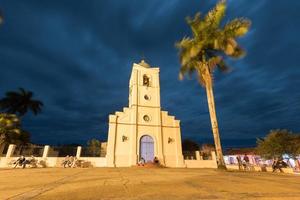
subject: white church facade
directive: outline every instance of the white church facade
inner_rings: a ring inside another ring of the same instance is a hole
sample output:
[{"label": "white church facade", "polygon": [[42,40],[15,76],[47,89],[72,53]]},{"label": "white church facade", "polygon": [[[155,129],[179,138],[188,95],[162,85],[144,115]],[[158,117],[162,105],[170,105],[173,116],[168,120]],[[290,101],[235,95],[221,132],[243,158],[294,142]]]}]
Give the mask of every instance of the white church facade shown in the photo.
[{"label": "white church facade", "polygon": [[109,126],[106,158],[108,167],[124,167],[135,166],[142,157],[147,162],[153,161],[154,157],[158,158],[160,163],[167,167],[185,167],[184,161],[182,153],[181,140],[180,121],[173,116],[168,115],[168,112],[161,110],[160,95],[160,91],[159,68],[153,68],[143,61],[138,64],[134,63],[133,66],[129,84],[129,106],[124,108],[123,107],[123,112],[117,112],[113,115],[109,115]]}]

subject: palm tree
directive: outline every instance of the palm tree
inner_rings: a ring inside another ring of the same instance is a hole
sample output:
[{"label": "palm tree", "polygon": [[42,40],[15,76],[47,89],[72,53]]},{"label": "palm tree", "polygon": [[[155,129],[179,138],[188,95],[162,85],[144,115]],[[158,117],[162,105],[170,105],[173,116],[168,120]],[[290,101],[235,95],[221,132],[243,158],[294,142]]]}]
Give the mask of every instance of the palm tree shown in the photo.
[{"label": "palm tree", "polygon": [[33,95],[33,93],[29,91],[24,90],[23,88],[19,88],[19,91],[11,91],[6,93],[6,97],[2,98],[0,101],[0,109],[7,113],[14,114],[16,114],[21,117],[22,116],[28,112],[29,110],[33,112],[34,116],[41,112],[41,108],[43,105],[42,101],[32,99]]},{"label": "palm tree", "polygon": [[15,138],[16,138],[20,135],[22,130],[20,128],[20,121],[18,118],[15,114],[12,114],[0,113],[0,153],[2,153],[3,144],[6,142],[10,142]]},{"label": "palm tree", "polygon": [[236,39],[246,34],[250,27],[251,22],[244,18],[238,18],[231,21],[222,26],[221,22],[224,17],[226,9],[226,0],[221,0],[216,5],[205,17],[201,17],[199,12],[193,18],[187,17],[186,20],[192,31],[192,37],[184,37],[181,41],[176,43],[176,46],[179,50],[180,63],[181,65],[179,77],[182,80],[185,74],[191,75],[195,72],[198,78],[199,82],[206,90],[213,135],[215,144],[217,158],[218,168],[226,169],[226,166],[223,157],[217,120],[215,106],[213,90],[213,73],[216,68],[224,72],[228,71],[229,67],[225,62],[224,57],[240,58],[245,55],[245,52],[237,43]]},{"label": "palm tree", "polygon": [[13,143],[16,144],[27,144],[30,140],[30,136],[29,132],[26,131],[21,128],[21,122],[17,115],[14,114],[0,113],[0,154],[1,154],[5,145],[5,143],[9,144]]}]

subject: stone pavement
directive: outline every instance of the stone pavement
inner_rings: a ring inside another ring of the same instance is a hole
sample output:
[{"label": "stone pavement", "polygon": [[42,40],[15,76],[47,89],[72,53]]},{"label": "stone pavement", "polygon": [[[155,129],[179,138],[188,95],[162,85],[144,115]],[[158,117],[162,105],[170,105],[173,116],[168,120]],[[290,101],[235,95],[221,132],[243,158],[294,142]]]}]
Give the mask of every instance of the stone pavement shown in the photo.
[{"label": "stone pavement", "polygon": [[23,169],[0,169],[0,200],[7,199],[33,199],[37,200],[52,199],[57,199],[61,200],[68,199],[98,199],[107,200],[135,199],[158,200],[163,199],[168,200],[191,199],[300,199],[300,176],[284,174],[277,174],[258,172],[245,172],[231,171],[227,172],[210,169],[181,169],[159,168],[105,168],[75,169],[65,168]]}]

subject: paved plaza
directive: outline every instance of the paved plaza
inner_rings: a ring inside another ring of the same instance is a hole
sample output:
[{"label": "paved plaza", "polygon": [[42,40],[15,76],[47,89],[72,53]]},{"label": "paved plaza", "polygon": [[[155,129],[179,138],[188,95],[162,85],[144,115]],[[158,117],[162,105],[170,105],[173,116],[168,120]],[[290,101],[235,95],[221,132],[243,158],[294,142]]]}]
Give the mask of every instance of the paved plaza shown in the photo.
[{"label": "paved plaza", "polygon": [[164,199],[168,200],[187,199],[191,200],[194,199],[300,199],[300,175],[278,174],[259,172],[219,171],[211,169],[181,169],[159,168],[92,168],[86,169],[78,168],[74,169],[66,168],[40,168],[38,169],[0,169],[0,199],[33,199],[38,200],[49,199],[104,199],[136,199],[155,200]]}]

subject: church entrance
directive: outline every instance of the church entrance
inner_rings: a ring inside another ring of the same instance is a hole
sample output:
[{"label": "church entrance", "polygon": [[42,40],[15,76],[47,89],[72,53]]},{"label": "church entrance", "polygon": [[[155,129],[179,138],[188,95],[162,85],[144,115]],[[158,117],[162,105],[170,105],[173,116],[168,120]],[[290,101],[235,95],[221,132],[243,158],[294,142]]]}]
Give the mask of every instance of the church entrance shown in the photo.
[{"label": "church entrance", "polygon": [[152,162],[154,158],[154,142],[152,137],[148,135],[145,135],[141,137],[140,142],[140,158],[144,158],[145,162]]}]

